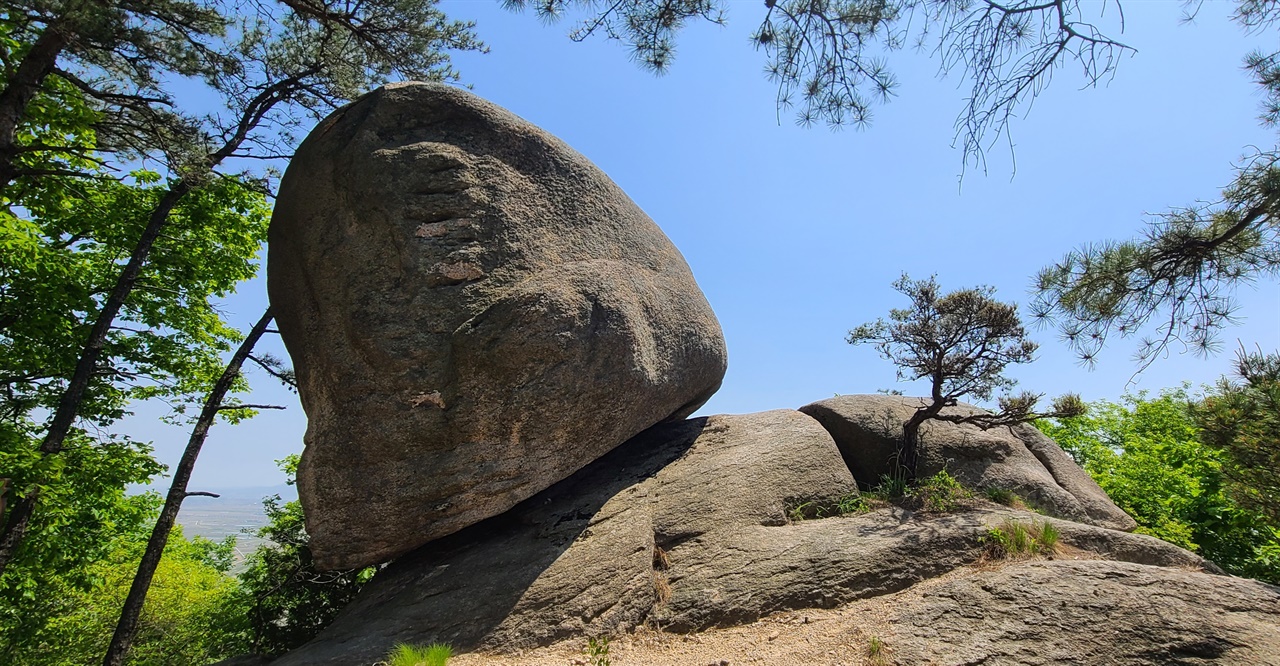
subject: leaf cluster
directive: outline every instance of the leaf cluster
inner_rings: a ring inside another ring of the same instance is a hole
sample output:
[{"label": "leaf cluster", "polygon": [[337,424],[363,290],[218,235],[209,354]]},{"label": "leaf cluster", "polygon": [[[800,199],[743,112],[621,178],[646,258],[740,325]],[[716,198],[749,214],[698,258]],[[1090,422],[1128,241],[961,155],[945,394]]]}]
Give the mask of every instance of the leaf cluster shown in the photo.
[{"label": "leaf cluster", "polygon": [[[1229,456],[1204,442],[1196,415],[1203,408],[1183,389],[1173,389],[1152,397],[1142,393],[1117,402],[1093,402],[1083,416],[1035,423],[1069,453],[1094,478],[1116,504],[1136,519],[1139,531],[1195,551],[1232,573],[1273,582],[1280,581],[1280,530],[1261,512],[1235,499],[1230,491],[1230,479],[1224,472]],[[1203,404],[1212,405],[1221,399],[1218,395],[1205,396]]]},{"label": "leaf cluster", "polygon": [[1039,413],[1034,411],[1041,395],[1029,392],[998,397],[998,412],[992,413],[957,414],[941,412],[943,407],[954,406],[963,396],[989,401],[997,390],[1007,391],[1017,383],[1003,374],[1008,364],[1032,362],[1038,345],[1027,339],[1015,305],[994,300],[994,288],[984,286],[942,293],[934,275],[925,280],[913,280],[904,273],[892,286],[911,300],[909,308],[891,309],[889,320],[879,319],[850,330],[846,341],[853,345],[870,344],[886,359],[896,364],[898,381],[928,380],[930,389],[929,403],[921,408],[924,417],[958,423],[972,423],[984,429],[1023,422],[1051,415],[1070,415],[1083,409],[1078,396],[1068,394],[1055,399],[1051,412]]},{"label": "leaf cluster", "polygon": [[1238,506],[1266,517],[1273,527],[1280,530],[1280,354],[1241,351],[1236,358],[1236,379],[1224,378],[1218,383],[1215,392],[1193,406],[1193,416],[1200,431],[1201,441],[1222,454],[1222,470],[1230,497]]},{"label": "leaf cluster", "polygon": [[928,380],[934,401],[951,404],[964,395],[988,401],[996,389],[1009,389],[1017,382],[1002,375],[1005,367],[1012,363],[1025,363],[1033,360],[1037,345],[1026,338],[1015,305],[995,301],[993,288],[986,286],[943,294],[934,276],[917,282],[904,273],[892,286],[911,301],[910,307],[890,310],[889,320],[879,319],[850,330],[846,339],[851,344],[870,344],[883,357],[897,364],[898,381]]},{"label": "leaf cluster", "polygon": [[[1221,329],[1236,322],[1238,305],[1233,296],[1237,286],[1280,275],[1280,226],[1275,215],[1280,211],[1280,151],[1256,151],[1235,168],[1232,181],[1215,201],[1201,202],[1156,215],[1138,238],[1087,245],[1068,253],[1062,260],[1038,273],[1033,313],[1042,324],[1056,327],[1084,364],[1091,366],[1112,336],[1140,338],[1135,357],[1139,373],[1177,344],[1202,355],[1219,352]],[[1263,93],[1261,123],[1274,127],[1280,119],[1280,53],[1255,51],[1245,57],[1245,67]],[[1252,31],[1271,26],[1280,18],[1280,6],[1270,0],[1241,0],[1236,5],[1233,20]]]},{"label": "leaf cluster", "polygon": [[[201,664],[243,653],[246,649],[245,599],[234,579],[225,574],[234,540],[217,544],[197,537],[189,542],[179,529],[172,535],[153,581],[128,663],[139,666],[168,666],[172,664]],[[0,652],[6,663],[18,666],[61,666],[65,664],[87,664],[99,661],[114,630],[115,620],[130,585],[146,538],[141,533],[113,540],[106,554],[83,567],[92,584],[77,584],[68,579],[49,580],[42,588],[42,603],[57,609],[43,625],[18,627],[0,639]]]},{"label": "leaf cluster", "polygon": [[144,483],[164,468],[152,458],[150,447],[121,437],[97,439],[75,430],[62,455],[53,458],[37,455],[37,427],[28,420],[0,421],[0,466],[16,489],[38,481],[45,500],[34,514],[24,545],[0,576],[0,663],[23,663],[14,655],[41,647],[50,624],[76,609],[77,595],[88,594],[102,583],[102,571],[93,567],[125,545],[144,541],[160,501],[155,494],[126,495],[125,485]]},{"label": "leaf cluster", "polygon": [[721,0],[626,0],[610,3],[600,11],[595,11],[604,4],[590,0],[503,0],[504,7],[516,11],[531,8],[542,21],[554,22],[576,8],[591,15],[574,26],[569,37],[575,41],[582,41],[599,33],[609,39],[624,42],[631,50],[632,58],[646,68],[658,73],[665,72],[675,57],[675,39],[679,31],[691,20],[704,20],[716,24],[725,23],[725,13]]},{"label": "leaf cluster", "polygon": [[1164,354],[1172,344],[1180,343],[1202,355],[1219,351],[1219,333],[1224,326],[1234,323],[1237,304],[1232,296],[1235,289],[1260,277],[1280,275],[1280,226],[1276,221],[1280,206],[1280,154],[1263,154],[1238,171],[1233,185],[1223,191],[1220,203],[1176,209],[1157,217],[1140,239],[1087,246],[1071,252],[1057,263],[1042,270],[1036,278],[1033,316],[1044,325],[1056,326],[1062,337],[1087,365],[1092,365],[1111,336],[1143,336],[1135,358],[1142,370]]}]

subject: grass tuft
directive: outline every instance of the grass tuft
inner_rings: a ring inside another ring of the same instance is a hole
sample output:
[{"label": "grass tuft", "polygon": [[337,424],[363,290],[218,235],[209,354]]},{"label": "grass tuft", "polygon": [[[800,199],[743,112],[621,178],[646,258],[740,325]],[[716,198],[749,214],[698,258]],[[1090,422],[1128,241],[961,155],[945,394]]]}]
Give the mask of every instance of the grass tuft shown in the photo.
[{"label": "grass tuft", "polygon": [[437,643],[424,647],[401,643],[395,646],[386,659],[387,666],[446,666],[448,661],[453,655],[452,649],[449,645]]},{"label": "grass tuft", "polygon": [[884,503],[874,496],[862,495],[855,490],[842,496],[834,501],[820,501],[814,500],[801,502],[787,511],[787,517],[790,522],[796,523],[811,519],[817,519],[866,513],[880,506]]},{"label": "grass tuft", "polygon": [[1052,524],[1048,522],[1027,524],[1014,520],[1006,520],[1001,526],[990,528],[982,540],[986,547],[986,555],[988,559],[1014,559],[1039,556],[1051,557],[1057,553],[1060,531]]},{"label": "grass tuft", "polygon": [[1002,488],[989,487],[984,490],[985,496],[991,501],[1005,506],[1017,508],[1021,501],[1017,494],[1010,490]]}]

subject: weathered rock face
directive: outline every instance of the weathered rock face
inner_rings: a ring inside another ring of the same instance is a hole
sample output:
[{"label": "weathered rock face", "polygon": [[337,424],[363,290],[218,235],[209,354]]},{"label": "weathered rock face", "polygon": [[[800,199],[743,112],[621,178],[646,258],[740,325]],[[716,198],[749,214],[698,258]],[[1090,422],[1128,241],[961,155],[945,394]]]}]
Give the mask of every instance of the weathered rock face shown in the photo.
[{"label": "weathered rock face", "polygon": [[1250,665],[1280,664],[1280,589],[1254,581],[1182,570],[1094,560],[1022,563],[945,583],[902,605],[890,619],[893,634],[885,641],[892,646],[895,663],[949,666],[967,664],[1112,664],[1161,666],[1216,663]]},{"label": "weathered rock face", "polygon": [[[1133,530],[1137,523],[1112,502],[1105,493],[1056,443],[1028,424],[984,430],[972,425],[928,420],[921,428],[919,476],[931,475],[944,468],[964,485],[975,488],[998,488],[1014,491],[1037,508],[1062,518],[1113,529]],[[844,459],[860,484],[866,487],[878,484],[881,476],[891,471],[892,459],[902,438],[902,425],[923,402],[920,398],[877,395],[850,395],[827,399],[799,408],[815,418],[832,434]],[[963,403],[943,413],[972,413],[979,408]]]},{"label": "weathered rock face", "polygon": [[297,482],[318,567],[341,568],[381,562],[503,511],[546,488],[655,423],[687,417],[718,388],[726,367],[725,347],[718,323],[679,252],[634,203],[586,159],[540,129],[464,91],[443,85],[410,83],[380,88],[330,116],[302,143],[283,180],[269,235],[269,290],[279,329],[294,362],[309,426]]},{"label": "weathered rock face", "polygon": [[377,659],[396,643],[448,642],[461,651],[480,649],[509,651],[568,638],[622,632],[645,622],[682,632],[745,622],[786,609],[829,608],[861,598],[892,593],[980,559],[988,529],[1007,520],[1050,521],[1061,531],[1061,541],[1113,558],[1163,566],[1202,567],[1201,558],[1153,538],[1043,517],[983,502],[962,512],[928,515],[890,507],[856,515],[792,522],[789,511],[807,502],[831,505],[857,491],[830,435],[814,420],[796,411],[782,410],[741,416],[718,416],[655,427],[567,479],[508,512],[419,549],[385,568],[319,638],[274,663],[278,666],[366,663]]}]

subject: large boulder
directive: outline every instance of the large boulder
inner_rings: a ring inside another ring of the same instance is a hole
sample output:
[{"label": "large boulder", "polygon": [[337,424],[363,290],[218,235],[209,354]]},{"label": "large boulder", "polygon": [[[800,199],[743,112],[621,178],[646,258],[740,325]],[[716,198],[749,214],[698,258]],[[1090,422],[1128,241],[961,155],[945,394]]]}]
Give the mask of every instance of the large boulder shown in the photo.
[{"label": "large boulder", "polygon": [[653,428],[567,479],[506,513],[425,546],[384,568],[322,635],[276,662],[274,666],[366,663],[377,659],[396,643],[448,642],[457,650],[511,651],[569,639],[622,632],[642,624],[683,632],[744,623],[787,609],[831,608],[863,598],[892,593],[982,559],[989,530],[1012,520],[1055,524],[1062,543],[1115,559],[1191,569],[1207,565],[1200,557],[1153,538],[1039,516],[979,501],[962,511],[942,514],[916,513],[894,506],[822,519],[798,519],[806,505],[832,508],[857,497],[856,486],[831,438],[817,422],[796,411],[780,410],[757,414],[702,418]]},{"label": "large boulder", "polygon": [[510,508],[579,469],[655,423],[687,417],[716,391],[726,369],[726,352],[719,325],[682,256],[654,223],[592,163],[537,127],[461,89],[438,84],[406,83],[382,87],[330,115],[304,140],[283,179],[270,230],[268,287],[279,330],[293,360],[308,424],[297,482],[317,567],[342,568],[382,562]]},{"label": "large boulder", "polygon": [[[931,420],[921,425],[918,476],[928,476],[945,469],[966,486],[981,489],[996,488],[1015,492],[1033,506],[1055,516],[1112,529],[1133,530],[1137,523],[1111,501],[1102,489],[1058,445],[1031,425],[1021,424],[984,430],[974,425]],[[852,473],[864,488],[878,484],[882,476],[891,473],[894,457],[903,437],[902,426],[925,401],[921,398],[879,395],[848,395],[827,399],[799,408],[816,419],[831,433]],[[971,414],[981,409],[962,403],[944,409],[944,414]]]}]

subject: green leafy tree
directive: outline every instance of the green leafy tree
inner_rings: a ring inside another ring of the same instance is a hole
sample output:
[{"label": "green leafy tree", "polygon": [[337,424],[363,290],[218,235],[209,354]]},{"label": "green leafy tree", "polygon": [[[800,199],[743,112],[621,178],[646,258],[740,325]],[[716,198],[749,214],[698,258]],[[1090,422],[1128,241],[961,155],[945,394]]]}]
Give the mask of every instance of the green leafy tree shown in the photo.
[{"label": "green leafy tree", "polygon": [[[376,571],[376,567],[322,572],[315,568],[308,542],[301,506],[298,501],[282,502],[278,495],[263,501],[269,523],[258,531],[258,536],[271,542],[249,555],[247,568],[239,575],[241,585],[251,601],[249,617],[254,653],[271,656],[281,654],[310,640],[332,621],[339,611],[348,604]],[[299,456],[291,455],[278,462],[286,473],[290,486],[295,480]]]},{"label": "green leafy tree", "polygon": [[1031,392],[999,396],[997,412],[968,414],[944,413],[944,408],[956,405],[963,396],[989,401],[997,390],[1009,391],[1017,382],[1003,374],[1008,364],[1032,362],[1037,346],[1026,337],[1015,305],[994,300],[994,289],[986,286],[943,294],[934,277],[917,281],[904,274],[892,286],[911,300],[909,308],[891,310],[889,321],[879,319],[851,330],[846,340],[851,344],[872,344],[882,357],[897,364],[899,381],[928,380],[930,395],[903,426],[903,439],[897,454],[897,469],[906,479],[914,479],[918,468],[920,425],[929,420],[973,424],[983,429],[1020,423],[1048,416],[1077,414],[1083,408],[1077,396],[1067,395],[1055,400],[1052,412],[1039,413],[1034,410],[1041,396]]},{"label": "green leafy tree", "polygon": [[[170,666],[176,664],[204,664],[243,653],[247,648],[247,625],[244,596],[228,570],[232,561],[233,539],[218,544],[198,537],[188,542],[179,529],[170,541],[157,572],[128,661],[133,666]],[[85,568],[83,574],[94,581],[88,586],[57,587],[43,591],[62,609],[35,634],[21,641],[6,641],[3,662],[15,666],[61,666],[92,663],[100,659],[111,638],[119,608],[125,598],[146,537],[140,529],[126,538],[114,540],[112,550]]]},{"label": "green leafy tree", "polygon": [[162,470],[147,446],[120,437],[100,440],[77,431],[70,440],[64,455],[53,461],[36,455],[35,426],[27,422],[0,422],[0,467],[20,484],[31,478],[45,479],[45,501],[33,518],[26,547],[0,577],[0,663],[21,664],[18,655],[48,650],[56,652],[62,647],[49,639],[48,627],[75,610],[75,599],[93,590],[101,575],[92,565],[105,560],[120,548],[143,539],[160,499],[154,495],[127,496],[125,484],[143,483]]},{"label": "green leafy tree", "polygon": [[[0,261],[0,418],[11,424],[30,423],[34,414],[59,411],[66,399],[67,379],[83,369],[84,342],[99,325],[103,302],[148,217],[170,189],[157,174],[139,170],[126,179],[21,176],[5,190],[7,207],[0,211],[0,244],[6,249]],[[156,258],[136,274],[137,287],[119,304],[118,313],[100,335],[96,360],[84,373],[74,418],[86,425],[104,429],[124,414],[129,400],[157,397],[176,400],[209,385],[221,368],[220,354],[240,335],[224,322],[212,304],[257,272],[256,256],[264,238],[269,211],[260,188],[239,178],[219,177],[173,206],[171,227],[156,247]],[[24,535],[34,517],[34,503],[25,501],[30,494],[47,492],[55,482],[41,474],[62,464],[50,452],[60,453],[78,430],[69,423],[56,451],[48,446],[48,430],[35,439],[31,454],[51,459],[10,474],[12,499],[5,516],[6,534]],[[67,101],[76,99],[73,93],[37,98],[35,105],[56,121],[30,131],[92,138],[93,114]],[[16,537],[2,544],[4,568],[19,554]],[[33,439],[26,437],[10,440],[10,446],[30,445]]]},{"label": "green leafy tree", "polygon": [[1222,378],[1214,392],[1194,407],[1193,415],[1200,430],[1202,442],[1223,454],[1222,469],[1231,498],[1240,506],[1265,516],[1273,528],[1280,529],[1280,354],[1248,353],[1242,350],[1236,360],[1236,380]]},{"label": "green leafy tree", "polygon": [[[57,457],[88,399],[111,336],[151,263],[156,261],[183,206],[229,176],[222,171],[230,158],[275,158],[287,155],[291,128],[393,76],[437,80],[454,78],[445,49],[481,49],[468,24],[451,21],[435,8],[435,0],[381,0],[360,3],[320,0],[287,3],[285,8],[253,2],[191,6],[167,3],[122,4],[113,8],[95,3],[70,3],[32,9],[21,33],[35,43],[21,51],[23,64],[37,60],[47,65],[32,95],[16,107],[15,123],[25,122],[23,114],[46,78],[71,83],[101,108],[103,118],[116,119],[110,112],[126,107],[165,117],[169,130],[135,135],[146,140],[133,146],[134,153],[162,161],[168,172],[150,209],[140,217],[124,256],[117,259],[113,278],[106,281],[71,370],[58,378],[58,396],[39,446],[41,455]],[[115,72],[111,60],[80,59],[73,46],[86,25],[121,23],[128,28],[117,45],[135,57],[149,40],[170,41],[163,29],[171,20],[181,23],[190,8],[247,10],[233,19],[215,13],[204,30],[192,30],[178,38],[186,61],[174,68],[146,69]],[[0,572],[23,542],[42,489],[37,483],[14,488],[5,523],[0,528]],[[199,74],[206,85],[227,102],[227,113],[201,114],[173,107],[162,74]],[[57,66],[61,55],[87,70],[89,79],[67,73]],[[133,88],[158,91],[155,95],[117,92],[120,79]],[[7,81],[7,90],[17,90],[27,79]],[[0,131],[3,135],[4,104],[0,102]],[[184,250],[199,255],[199,247]]]},{"label": "green leafy tree", "polygon": [[197,459],[209,432],[220,413],[233,412],[233,421],[255,409],[274,406],[248,405],[234,400],[228,401],[227,394],[242,381],[241,368],[273,318],[269,308],[253,327],[233,355],[206,398],[201,412],[196,420],[186,447],[172,475],[170,486],[154,526],[139,559],[135,576],[122,605],[119,618],[103,663],[112,666],[123,663],[140,631],[145,628],[146,619],[143,615],[152,584],[156,579],[181,507],[186,498],[196,493],[188,492],[188,485]]},{"label": "green leafy tree", "polygon": [[[1037,422],[1038,427],[1068,451],[1120,507],[1139,522],[1138,531],[1193,550],[1232,573],[1273,582],[1280,582],[1280,534],[1261,514],[1235,502],[1227,491],[1223,453],[1203,443],[1195,415],[1197,408],[1185,389],[1166,390],[1153,399],[1144,394],[1126,397],[1119,403],[1103,401],[1090,404],[1084,416]],[[1211,395],[1205,402],[1217,400]]]},{"label": "green leafy tree", "polygon": [[20,174],[4,189],[0,218],[0,442],[0,466],[8,492],[0,516],[7,525],[26,493],[34,489],[44,500],[26,514],[21,547],[8,547],[0,583],[0,628],[7,653],[40,645],[38,637],[76,608],[67,601],[89,593],[101,578],[95,566],[131,537],[145,536],[147,522],[154,519],[154,497],[126,497],[125,486],[147,482],[164,469],[152,458],[150,447],[107,430],[133,400],[157,397],[180,402],[209,383],[222,367],[220,353],[240,336],[219,317],[212,304],[257,272],[256,255],[265,237],[268,208],[257,184],[237,177],[218,177],[174,206],[168,231],[102,340],[102,352],[88,377],[77,412],[78,425],[69,427],[56,456],[40,450],[46,433],[37,418],[57,408],[107,291],[146,220],[168,188],[158,174],[140,170],[121,180],[101,166],[95,144],[101,115],[82,91],[58,78],[48,78],[16,128],[18,143],[62,148],[19,153]]}]

